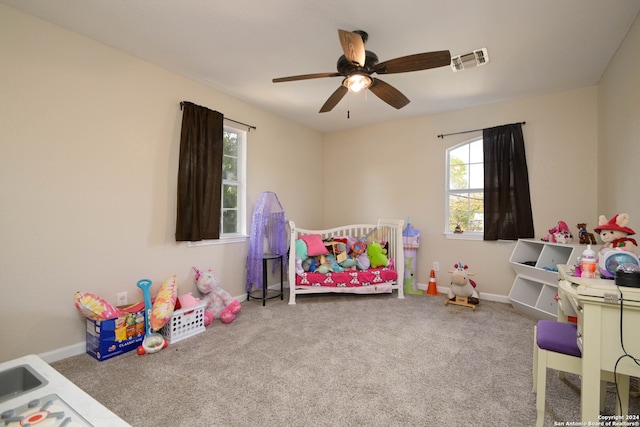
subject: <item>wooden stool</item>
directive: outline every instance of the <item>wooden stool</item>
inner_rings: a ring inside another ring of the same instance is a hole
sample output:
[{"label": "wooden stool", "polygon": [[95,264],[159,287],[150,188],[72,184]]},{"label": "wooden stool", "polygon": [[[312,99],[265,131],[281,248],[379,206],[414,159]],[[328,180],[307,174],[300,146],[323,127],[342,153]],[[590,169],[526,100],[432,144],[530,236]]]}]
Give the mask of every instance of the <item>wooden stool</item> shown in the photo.
[{"label": "wooden stool", "polygon": [[454,300],[448,299],[446,299],[445,304],[446,307],[449,304],[451,304],[469,307],[473,309],[475,312],[477,305],[478,304],[472,304],[468,302],[468,297],[457,296],[456,295]]}]

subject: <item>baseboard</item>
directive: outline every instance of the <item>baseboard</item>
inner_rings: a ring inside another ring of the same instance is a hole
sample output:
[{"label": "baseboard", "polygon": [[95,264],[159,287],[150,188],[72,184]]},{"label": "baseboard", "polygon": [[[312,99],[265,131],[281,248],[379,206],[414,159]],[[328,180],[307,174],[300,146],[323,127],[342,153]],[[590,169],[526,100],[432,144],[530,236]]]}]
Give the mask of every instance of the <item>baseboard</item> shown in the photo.
[{"label": "baseboard", "polygon": [[[86,352],[86,341],[81,342],[64,347],[47,352],[38,354],[39,357],[43,359],[47,363],[51,363],[71,357],[76,356],[82,354]],[[246,293],[242,294],[242,295],[235,297],[240,303],[246,301],[247,297]],[[275,285],[269,286],[270,289],[279,289],[279,284]],[[284,286],[288,287],[287,282]]]},{"label": "baseboard", "polygon": [[[492,301],[497,302],[503,303],[510,304],[510,302],[507,296],[483,292],[479,292],[480,300]],[[450,288],[441,286],[437,286],[438,293],[443,294],[448,294]],[[425,291],[428,289],[428,284],[418,283],[417,286],[418,289]]]},{"label": "baseboard", "polygon": [[51,363],[74,356],[82,354],[86,352],[86,342],[84,341],[79,343],[71,345],[44,353],[38,354],[39,357],[43,359],[47,363]]},{"label": "baseboard", "polygon": [[[51,363],[82,354],[86,352],[86,342],[81,342],[40,354],[38,354],[46,363]],[[510,303],[508,297],[501,295],[486,293],[480,293],[481,300],[494,301],[504,303]],[[438,293],[447,294],[449,290],[449,288],[437,286]],[[428,284],[417,283],[418,289],[427,290]],[[240,302],[246,301],[246,293],[235,298]],[[270,289],[275,289],[279,290],[279,284],[269,286]],[[290,288],[288,282],[284,282],[284,288],[286,289]]]}]

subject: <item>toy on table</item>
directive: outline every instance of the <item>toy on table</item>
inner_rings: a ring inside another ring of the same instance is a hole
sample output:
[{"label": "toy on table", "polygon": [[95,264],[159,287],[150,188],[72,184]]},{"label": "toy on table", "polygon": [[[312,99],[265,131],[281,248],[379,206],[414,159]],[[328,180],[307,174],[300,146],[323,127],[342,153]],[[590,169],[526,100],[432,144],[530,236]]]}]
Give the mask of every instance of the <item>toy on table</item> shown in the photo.
[{"label": "toy on table", "polygon": [[627,237],[635,234],[634,230],[628,227],[629,218],[629,214],[620,214],[614,216],[611,220],[607,220],[602,214],[599,218],[599,225],[594,230],[600,237],[604,244],[598,252],[597,268],[602,278],[609,279],[613,279],[616,275],[618,267],[623,264],[640,264],[637,253],[637,243],[633,238]]},{"label": "toy on table", "polygon": [[615,249],[619,249],[631,252],[637,255],[637,243],[633,238],[627,237],[635,234],[634,230],[628,227],[629,219],[629,215],[625,213],[615,215],[610,221],[604,215],[600,215],[598,227],[594,228],[594,232],[599,235],[604,244],[603,248],[601,250],[605,248]]},{"label": "toy on table", "polygon": [[454,270],[448,273],[452,273],[451,284],[448,294],[448,298],[445,302],[445,305],[452,304],[470,307],[475,311],[476,307],[479,303],[479,297],[476,288],[475,282],[468,277],[474,274],[468,272],[468,266],[461,263],[457,263]]},{"label": "toy on table", "polygon": [[210,325],[214,320],[218,318],[225,324],[230,323],[235,319],[237,314],[241,311],[241,304],[227,292],[221,288],[211,269],[204,272],[195,267],[193,267],[196,274],[195,279],[198,290],[204,295],[203,299],[206,303],[205,312],[205,318],[204,322],[206,326]]},{"label": "toy on table", "polygon": [[594,234],[587,231],[587,224],[585,223],[577,223],[579,243],[582,244],[597,244]]}]

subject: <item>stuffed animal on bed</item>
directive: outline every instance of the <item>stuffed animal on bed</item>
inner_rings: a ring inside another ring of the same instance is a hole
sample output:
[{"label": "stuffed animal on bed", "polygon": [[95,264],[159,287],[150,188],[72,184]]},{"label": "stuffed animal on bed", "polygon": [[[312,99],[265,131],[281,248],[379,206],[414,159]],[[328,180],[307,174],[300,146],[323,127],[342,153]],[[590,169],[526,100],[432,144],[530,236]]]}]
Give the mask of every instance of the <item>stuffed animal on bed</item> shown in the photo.
[{"label": "stuffed animal on bed", "polygon": [[355,258],[356,258],[365,253],[366,253],[367,247],[367,242],[362,240],[358,240],[351,245],[351,255]]},{"label": "stuffed animal on bed", "polygon": [[371,242],[367,247],[367,254],[370,262],[371,268],[385,267],[390,263],[386,255],[386,251],[379,242]]},{"label": "stuffed animal on bed", "polygon": [[336,272],[333,266],[338,264],[334,262],[332,263],[329,254],[328,256],[322,255],[312,257],[315,261],[315,271],[322,274],[326,274],[330,272]]},{"label": "stuffed animal on bed", "polygon": [[205,327],[212,323],[214,319],[218,318],[225,324],[230,323],[235,319],[237,314],[241,311],[241,304],[227,292],[221,288],[213,273],[210,269],[205,272],[201,271],[195,267],[193,267],[196,274],[195,279],[198,290],[205,296],[201,299],[206,302],[205,313]]}]

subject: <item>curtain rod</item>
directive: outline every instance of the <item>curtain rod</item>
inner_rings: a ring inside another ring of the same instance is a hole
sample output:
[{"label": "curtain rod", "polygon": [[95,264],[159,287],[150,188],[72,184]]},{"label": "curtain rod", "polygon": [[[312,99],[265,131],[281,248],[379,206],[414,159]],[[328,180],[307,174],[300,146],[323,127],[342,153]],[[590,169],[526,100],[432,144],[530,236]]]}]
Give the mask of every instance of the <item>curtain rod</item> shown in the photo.
[{"label": "curtain rod", "polygon": [[[238,121],[225,117],[224,116],[224,120],[230,121],[247,127],[249,132],[252,129],[256,130],[257,128],[254,126]],[[181,112],[183,110],[184,102],[180,102],[180,108]]]},{"label": "curtain rod", "polygon": [[[444,134],[437,135],[438,138],[444,139],[444,137],[454,135],[462,134],[480,131],[484,129],[473,129],[475,130],[471,130],[456,132],[452,133]],[[520,122],[514,123],[512,124],[517,124],[524,125],[527,123],[523,121],[524,122]]]}]

